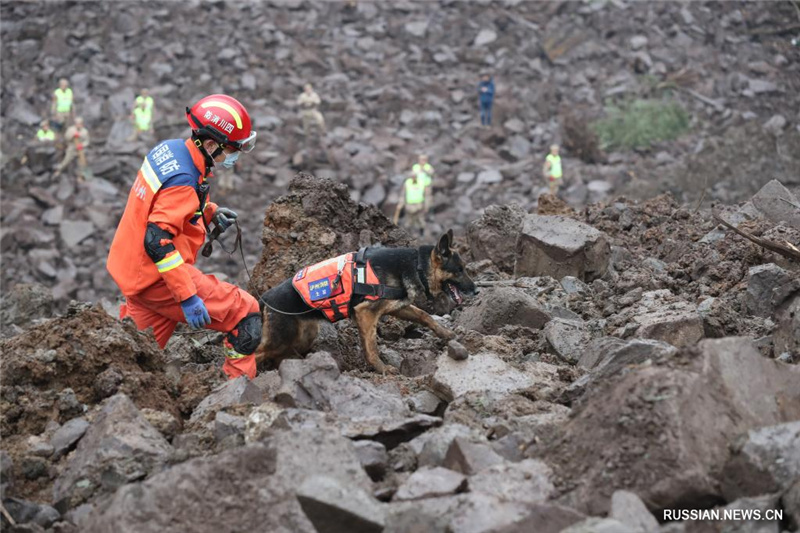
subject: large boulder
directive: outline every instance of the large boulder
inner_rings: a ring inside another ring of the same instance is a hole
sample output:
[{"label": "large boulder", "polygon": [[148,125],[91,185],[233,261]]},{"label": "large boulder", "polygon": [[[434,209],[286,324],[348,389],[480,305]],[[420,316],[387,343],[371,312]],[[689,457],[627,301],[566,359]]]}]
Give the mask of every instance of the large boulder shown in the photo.
[{"label": "large boulder", "polygon": [[586,324],[581,320],[574,320],[559,318],[554,318],[545,325],[544,330],[545,337],[550,347],[555,353],[560,360],[570,364],[576,364],[582,356],[584,349],[591,339],[591,334]]},{"label": "large boulder", "polygon": [[756,208],[766,218],[774,223],[785,223],[794,228],[800,230],[800,210],[796,209],[793,205],[800,205],[800,200],[778,181],[773,179],[762,187],[753,197],[751,201]]},{"label": "large boulder", "polygon": [[743,497],[784,491],[791,487],[792,483],[800,478],[800,421],[788,423],[749,431],[745,439],[734,446],[734,452],[727,463],[722,473],[724,495],[728,501]]},{"label": "large boulder", "polygon": [[386,507],[363,489],[344,484],[335,479],[322,475],[308,478],[297,490],[297,498],[304,512],[319,533],[348,533],[356,531],[367,533],[382,533],[385,523]]},{"label": "large boulder", "polygon": [[226,381],[215,389],[196,407],[192,413],[190,421],[194,422],[209,419],[220,410],[224,408],[239,404],[260,404],[263,400],[263,391],[251,382],[247,376],[243,375],[235,379]]},{"label": "large boulder", "polygon": [[455,361],[443,354],[437,360],[437,368],[432,378],[433,391],[448,402],[471,392],[485,392],[499,394],[508,394],[533,387],[538,381],[557,380],[557,367],[543,363],[528,363],[525,371],[514,368],[492,352],[485,351],[475,354],[465,361]]},{"label": "large boulder", "polygon": [[514,270],[515,254],[514,250],[517,237],[524,218],[526,214],[525,210],[515,204],[505,206],[492,205],[486,208],[482,216],[469,224],[467,231],[467,238],[471,255],[474,260],[490,259],[501,271],[511,274]]},{"label": "large boulder", "polygon": [[745,304],[748,312],[753,315],[763,317],[770,317],[778,306],[782,304],[787,295],[787,289],[800,289],[800,283],[793,283],[794,278],[800,282],[797,275],[793,275],[784,269],[773,263],[751,267],[748,272],[747,287],[745,298]]},{"label": "large boulder", "polygon": [[[92,533],[113,531],[145,533],[150,532],[176,532],[263,531],[312,533],[316,531],[295,495],[308,480],[322,474],[347,490],[371,493],[370,481],[360,464],[350,441],[335,434],[318,430],[299,430],[276,433],[264,441],[227,451],[217,455],[188,461],[154,476],[142,483],[128,485],[119,490],[91,519],[85,531]],[[305,499],[325,502],[330,497],[314,493],[306,486],[303,492]],[[226,512],[219,512],[223,503]]]},{"label": "large boulder", "polygon": [[513,287],[495,287],[490,289],[482,291],[476,302],[464,310],[458,317],[456,322],[464,328],[474,330],[484,334],[495,334],[506,325],[518,325],[540,330],[551,318],[551,315],[536,299],[521,288]]},{"label": "large boulder", "polygon": [[50,317],[53,313],[53,295],[50,289],[37,283],[31,284],[19,283],[14,285],[5,291],[0,306],[0,327],[3,331],[11,325],[24,326],[37,319]]},{"label": "large boulder", "polygon": [[609,240],[604,233],[588,225],[568,217],[557,215],[552,216],[526,215],[516,245],[516,256],[514,272],[515,277],[550,276],[558,280],[565,276],[573,276],[585,281],[590,281],[602,277],[607,271],[611,253]]},{"label": "large boulder", "polygon": [[562,437],[547,445],[541,455],[570,486],[562,498],[578,509],[595,514],[607,513],[613,490],[624,489],[637,493],[652,509],[679,508],[686,503],[701,505],[722,499],[719,476],[731,453],[729,445],[737,435],[753,429],[800,419],[799,368],[763,358],[747,338],[731,338],[701,341],[698,347],[659,365],[643,366],[594,387],[565,426]]},{"label": "large boulder", "polygon": [[659,340],[678,347],[691,346],[697,343],[705,335],[703,320],[697,310],[697,306],[674,295],[667,289],[644,292],[640,299],[612,319],[617,322],[622,322],[626,324],[613,332],[615,336],[626,337],[631,335],[636,337]]},{"label": "large boulder", "polygon": [[774,349],[776,354],[778,355],[788,352],[796,356],[800,355],[800,291],[793,296],[785,300],[775,312],[775,321],[777,326],[773,334]]},{"label": "large boulder", "polygon": [[86,431],[75,452],[69,459],[66,469],[56,481],[53,490],[53,497],[57,507],[63,510],[74,507],[102,491],[112,492],[126,483],[142,479],[163,465],[172,449],[168,442],[144,417],[127,396],[120,394],[109,399]]},{"label": "large boulder", "polygon": [[352,201],[347,185],[333,180],[318,178],[306,173],[300,173],[291,180],[288,193],[272,202],[266,211],[262,233],[263,250],[261,258],[254,269],[250,287],[251,292],[259,294],[285,280],[302,267],[369,245],[406,246],[411,242],[405,231],[392,224],[378,208]]},{"label": "large boulder", "polygon": [[276,401],[284,406],[331,411],[343,417],[362,418],[374,416],[383,417],[399,417],[412,416],[409,407],[400,394],[382,390],[365,380],[346,375],[341,375],[335,361],[328,352],[316,352],[304,360],[288,359],[283,361],[279,369],[281,384],[275,396]]}]

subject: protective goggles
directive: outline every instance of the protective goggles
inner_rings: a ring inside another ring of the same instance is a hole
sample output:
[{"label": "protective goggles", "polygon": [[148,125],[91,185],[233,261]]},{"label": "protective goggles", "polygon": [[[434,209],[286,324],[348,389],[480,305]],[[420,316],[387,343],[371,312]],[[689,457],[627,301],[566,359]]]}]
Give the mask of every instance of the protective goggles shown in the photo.
[{"label": "protective goggles", "polygon": [[245,153],[249,153],[254,149],[256,141],[257,133],[256,131],[252,131],[250,135],[245,139],[241,141],[227,141],[225,144],[229,145],[237,150]]}]

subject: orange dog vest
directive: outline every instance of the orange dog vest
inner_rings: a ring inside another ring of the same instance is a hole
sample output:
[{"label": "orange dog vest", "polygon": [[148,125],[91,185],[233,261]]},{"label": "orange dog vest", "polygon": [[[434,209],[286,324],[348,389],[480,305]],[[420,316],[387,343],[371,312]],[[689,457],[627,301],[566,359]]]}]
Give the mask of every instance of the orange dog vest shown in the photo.
[{"label": "orange dog vest", "polygon": [[[355,253],[351,252],[304,268],[297,272],[292,281],[293,287],[308,305],[322,311],[332,323],[349,317],[350,303],[354,293],[354,284],[380,286],[379,281],[368,260],[363,264],[357,265],[354,259]],[[380,294],[372,294],[363,296],[369,300],[375,300],[380,298]]]}]

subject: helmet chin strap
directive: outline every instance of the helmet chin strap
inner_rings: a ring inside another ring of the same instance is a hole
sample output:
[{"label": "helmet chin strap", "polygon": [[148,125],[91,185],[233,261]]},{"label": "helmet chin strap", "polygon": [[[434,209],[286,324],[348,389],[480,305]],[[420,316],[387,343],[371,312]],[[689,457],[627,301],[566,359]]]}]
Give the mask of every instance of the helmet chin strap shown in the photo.
[{"label": "helmet chin strap", "polygon": [[205,159],[207,169],[214,166],[215,162],[215,158],[222,154],[224,151],[221,144],[217,143],[217,147],[211,155],[207,150],[204,145],[204,141],[193,132],[192,137],[195,144],[199,149],[203,155]]}]

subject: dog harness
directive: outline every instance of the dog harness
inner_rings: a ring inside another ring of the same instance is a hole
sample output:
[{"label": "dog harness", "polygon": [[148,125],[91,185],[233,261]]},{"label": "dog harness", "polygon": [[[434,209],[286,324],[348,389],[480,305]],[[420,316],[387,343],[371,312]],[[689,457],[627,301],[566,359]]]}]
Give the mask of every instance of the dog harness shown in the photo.
[{"label": "dog harness", "polygon": [[365,259],[366,247],[356,252],[352,252],[303,268],[296,273],[292,281],[293,287],[308,305],[321,311],[332,323],[349,317],[351,302],[354,296],[363,296],[366,300],[389,299],[403,299],[407,292],[401,288],[392,287],[381,284],[369,261]]}]

